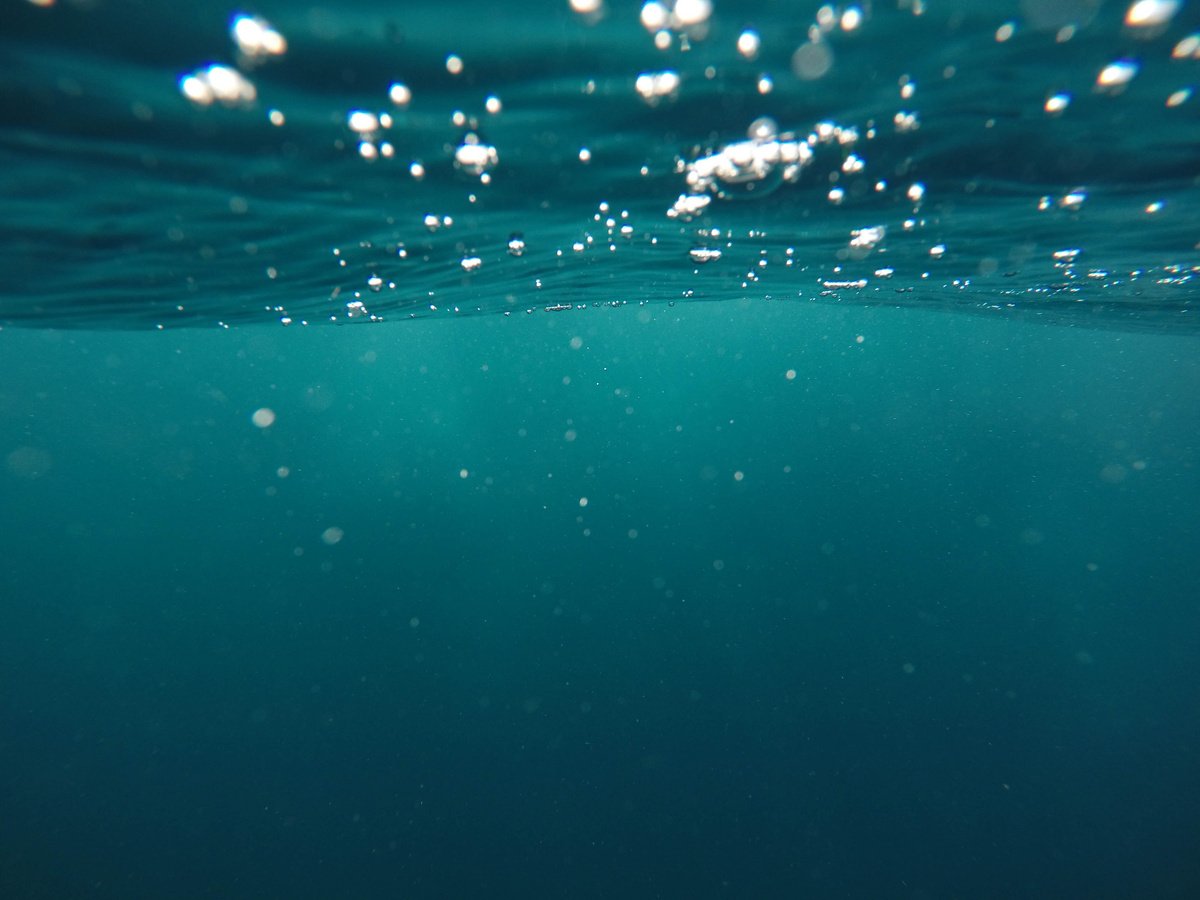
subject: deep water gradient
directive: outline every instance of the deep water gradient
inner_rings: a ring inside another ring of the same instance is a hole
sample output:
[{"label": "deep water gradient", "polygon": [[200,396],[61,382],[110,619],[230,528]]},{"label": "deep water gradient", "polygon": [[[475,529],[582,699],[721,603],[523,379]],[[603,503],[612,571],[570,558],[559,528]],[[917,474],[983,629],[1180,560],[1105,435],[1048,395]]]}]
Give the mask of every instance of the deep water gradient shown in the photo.
[{"label": "deep water gradient", "polygon": [[[1188,897],[1197,883],[1197,496],[1194,338],[1051,327],[917,311],[726,304],[609,310],[602,316],[490,318],[359,328],[122,333],[4,330],[0,428],[4,533],[0,778],[4,895],[13,897],[450,896]],[[277,416],[266,430],[250,420],[263,407]]]}]

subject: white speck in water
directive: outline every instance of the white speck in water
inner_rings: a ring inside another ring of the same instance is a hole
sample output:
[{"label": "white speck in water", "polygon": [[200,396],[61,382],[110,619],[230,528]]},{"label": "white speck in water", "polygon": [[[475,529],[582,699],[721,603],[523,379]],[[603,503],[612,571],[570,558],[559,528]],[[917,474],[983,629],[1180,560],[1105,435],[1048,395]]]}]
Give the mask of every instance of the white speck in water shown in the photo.
[{"label": "white speck in water", "polygon": [[1124,59],[1112,63],[1103,68],[1097,77],[1096,82],[1097,89],[1105,92],[1114,93],[1125,87],[1138,73],[1138,65],[1134,60]]},{"label": "white speck in water", "polygon": [[761,45],[761,39],[758,33],[753,30],[746,30],[741,33],[737,40],[737,49],[740,55],[748,60],[752,60],[756,58],[759,52]]},{"label": "white speck in water", "polygon": [[410,88],[406,85],[399,82],[394,82],[389,89],[389,97],[392,103],[400,107],[405,107],[409,105],[412,99],[412,93]]},{"label": "white speck in water", "polygon": [[1047,114],[1056,115],[1061,113],[1066,110],[1071,101],[1071,96],[1066,93],[1057,93],[1047,98],[1044,105],[1044,109]]}]

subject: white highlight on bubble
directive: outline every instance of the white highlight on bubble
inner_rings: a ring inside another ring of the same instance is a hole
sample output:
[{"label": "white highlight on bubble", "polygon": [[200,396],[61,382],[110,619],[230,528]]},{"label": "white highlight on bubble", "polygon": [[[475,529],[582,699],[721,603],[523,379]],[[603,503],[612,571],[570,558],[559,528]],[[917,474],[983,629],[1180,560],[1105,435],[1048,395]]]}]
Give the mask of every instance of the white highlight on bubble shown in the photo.
[{"label": "white highlight on bubble", "polygon": [[232,22],[230,32],[239,50],[247,59],[260,60],[272,56],[280,56],[287,52],[287,40],[265,20],[260,17],[240,14]]},{"label": "white highlight on bubble", "polygon": [[1192,96],[1192,88],[1181,88],[1169,95],[1166,101],[1166,106],[1171,107],[1176,107],[1187,101]]},{"label": "white highlight on bubble", "polygon": [[252,413],[251,420],[254,425],[261,429],[266,429],[273,425],[276,419],[276,414],[271,408],[263,407],[256,410]]},{"label": "white highlight on bubble", "polygon": [[1131,27],[1137,28],[1158,26],[1167,24],[1179,10],[1181,6],[1180,0],[1137,0],[1128,8],[1125,18],[1125,24]]},{"label": "white highlight on bubble", "polygon": [[456,166],[463,171],[471,175],[482,176],[498,163],[498,153],[495,147],[485,143],[474,132],[465,136],[462,143],[455,151],[454,161]]},{"label": "white highlight on bubble", "polygon": [[1104,90],[1114,90],[1124,87],[1138,74],[1138,64],[1132,60],[1127,59],[1113,62],[1101,70],[1096,80],[1097,88]]},{"label": "white highlight on bubble", "polygon": [[347,117],[347,125],[351,131],[361,134],[370,134],[378,131],[380,127],[379,117],[373,113],[362,110],[354,110],[349,113]]},{"label": "white highlight on bubble", "polygon": [[253,83],[232,67],[215,64],[181,77],[179,84],[181,92],[187,99],[200,106],[208,106],[215,102],[228,106],[247,105],[257,99],[257,91]]},{"label": "white highlight on bubble", "polygon": [[882,241],[886,235],[886,226],[881,225],[852,230],[851,235],[850,246],[857,249],[872,249]]},{"label": "white highlight on bubble", "polygon": [[672,97],[678,92],[681,81],[677,72],[669,70],[655,73],[643,73],[638,76],[635,82],[635,88],[642,99],[651,105],[655,105],[664,98]]},{"label": "white highlight on bubble", "polygon": [[677,28],[686,28],[696,26],[704,23],[711,17],[713,10],[712,0],[676,0],[672,13],[672,25]]},{"label": "white highlight on bubble", "polygon": [[748,60],[752,60],[756,58],[759,52],[761,45],[761,39],[758,33],[748,29],[740,34],[737,40],[737,49],[740,55]]},{"label": "white highlight on bubble", "polygon": [[688,221],[697,216],[701,215],[711,202],[712,198],[705,194],[698,195],[680,195],[667,213],[668,218],[677,218]]},{"label": "white highlight on bubble", "polygon": [[410,88],[406,85],[399,82],[395,82],[389,88],[389,98],[395,106],[406,107],[412,101],[412,93]]},{"label": "white highlight on bubble", "polygon": [[649,31],[656,32],[666,27],[670,19],[670,12],[664,4],[652,0],[643,5],[640,15],[641,24]]},{"label": "white highlight on bubble", "polygon": [[1081,188],[1076,188],[1062,197],[1058,202],[1059,206],[1065,209],[1076,210],[1081,207],[1087,198],[1086,192]]},{"label": "white highlight on bubble", "polygon": [[1060,93],[1050,96],[1045,102],[1044,109],[1047,114],[1054,115],[1060,114],[1067,109],[1071,101],[1070,95],[1065,93]]},{"label": "white highlight on bubble", "polygon": [[1173,49],[1172,54],[1172,58],[1181,59],[1191,58],[1195,59],[1200,58],[1200,33],[1196,33],[1188,36],[1179,41]]}]

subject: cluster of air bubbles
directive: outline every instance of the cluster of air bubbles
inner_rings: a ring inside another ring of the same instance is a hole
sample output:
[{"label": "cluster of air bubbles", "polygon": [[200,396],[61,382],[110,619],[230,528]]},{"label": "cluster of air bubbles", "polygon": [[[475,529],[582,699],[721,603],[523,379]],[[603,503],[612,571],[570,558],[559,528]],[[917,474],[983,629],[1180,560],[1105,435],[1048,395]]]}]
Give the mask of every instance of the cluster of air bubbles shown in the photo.
[{"label": "cluster of air bubbles", "polygon": [[253,83],[237,70],[226,65],[213,64],[197,70],[181,78],[179,84],[180,91],[187,99],[199,106],[209,106],[216,102],[226,106],[238,106],[252,104],[257,98],[257,91]]},{"label": "cluster of air bubbles", "polygon": [[715,153],[700,157],[685,166],[685,181],[691,194],[707,194],[728,198],[769,191],[782,181],[795,182],[814,156],[810,138],[799,139],[791,133],[780,134],[774,120],[763,116],[749,126],[747,139],[731,143]]},{"label": "cluster of air bubbles", "polygon": [[581,16],[587,24],[594,25],[602,19],[606,12],[604,0],[569,0],[569,4],[572,11]]},{"label": "cluster of air bubbles", "polygon": [[454,150],[454,163],[457,168],[469,175],[479,177],[481,182],[485,184],[490,182],[490,171],[498,162],[499,158],[496,148],[482,140],[476,132],[468,132],[463,138],[462,143]]},{"label": "cluster of air bubbles", "polygon": [[[726,201],[761,198],[803,179],[816,202],[842,208],[823,212],[830,222],[845,221],[854,205],[873,193],[909,207],[887,224],[877,223],[876,213],[837,228],[835,266],[812,276],[824,293],[863,290],[869,280],[890,278],[914,258],[906,255],[917,234],[929,234],[918,247],[922,278],[959,262],[957,243],[931,230],[945,227],[933,212],[923,219],[927,189],[915,177],[914,159],[889,160],[889,135],[909,135],[922,128],[914,78],[904,73],[890,88],[895,105],[857,129],[826,121],[785,131],[769,116],[753,120],[745,134],[708,138],[672,160],[678,189],[659,199],[664,205],[678,191],[665,216],[683,223],[706,218]],[[759,94],[770,93],[785,74],[755,68],[760,57],[783,51],[779,66],[792,78],[811,84],[833,72],[836,53],[845,53],[870,28],[871,2],[818,4],[811,20],[806,17],[782,48],[783,32],[745,26],[717,29],[713,0],[641,0],[627,12],[607,0],[567,0],[568,16],[592,26],[608,15],[637,16],[659,50],[680,52],[627,72],[622,101],[633,106],[668,107],[702,78],[713,82],[722,70],[716,65],[701,66],[717,51],[736,63],[738,79],[755,72]],[[448,215],[428,213],[410,223],[439,237],[413,244],[412,257],[430,261],[431,247],[454,246],[446,264],[460,288],[469,289],[482,275],[506,277],[507,267],[546,276],[537,266],[551,253],[558,268],[634,247],[657,245],[665,235],[651,230],[636,236],[627,211],[610,210],[604,202],[582,234],[555,247],[535,242],[529,252],[521,232],[472,237],[471,216],[447,235],[456,222]],[[1162,38],[1183,7],[1181,0],[1125,0],[1123,48],[1108,56],[1093,57],[1082,83],[1053,84],[1035,97],[1030,113],[1052,117],[1079,115],[1090,102],[1086,94],[1115,96],[1126,90],[1153,61],[1142,59],[1161,44],[1136,43]],[[230,24],[232,63],[209,65],[179,79],[180,92],[195,105],[249,106],[258,100],[251,69],[287,53],[287,40],[261,17],[238,14]],[[481,107],[446,107],[455,137],[438,140],[431,168],[455,172],[475,204],[477,184],[489,185],[500,160],[498,151],[485,136],[503,107],[499,97],[488,93]],[[340,107],[329,123],[343,126],[337,148],[371,160],[394,158],[396,151],[389,139],[419,122],[407,112],[415,97],[406,83],[388,78],[378,85],[388,93],[357,108]],[[387,264],[374,259],[352,283],[334,290],[330,319],[377,321],[366,306],[392,308],[399,298],[395,284],[372,272],[387,273]],[[742,266],[740,239],[708,220],[696,226],[684,257],[698,281],[714,270],[723,278],[730,266]],[[1067,15],[1049,0],[1022,3],[1023,17],[988,27],[986,37],[1000,43],[1023,39],[1024,30],[1057,29],[1057,43],[1069,41],[1091,18]],[[1086,188],[1063,185],[1053,194],[1028,197],[1045,216],[1074,220],[1092,203]],[[777,257],[764,248],[743,276],[742,286],[772,278]],[[1174,60],[1200,60],[1200,32],[1177,39],[1169,53]],[[1080,250],[1071,248],[1054,252],[1055,267],[1070,275]],[[455,79],[466,70],[461,56],[445,55],[445,72]],[[567,148],[583,165],[594,161],[590,146],[575,143]],[[403,163],[414,180],[426,177],[425,162],[410,157]],[[1146,196],[1137,202],[1146,215],[1159,215],[1165,203]],[[1165,100],[1168,108],[1190,100],[1192,87],[1180,87]],[[925,0],[898,0],[898,7],[920,17],[925,10]],[[389,244],[390,263],[411,258],[403,244]],[[645,179],[660,163],[648,158],[634,165]],[[694,50],[692,44],[714,36],[723,45]],[[583,308],[557,299],[546,310]],[[282,125],[283,113],[269,109],[270,122]],[[678,226],[663,246],[692,229]],[[1072,9],[1099,5],[1083,1],[1061,4]],[[354,279],[345,259],[335,252],[344,274]],[[589,78],[583,93],[596,93],[597,81]],[[794,265],[794,248],[788,247],[784,266]],[[905,136],[894,144],[907,149],[913,139]],[[531,278],[535,290],[543,289],[542,277]],[[952,78],[956,67],[947,66],[941,77]]]},{"label": "cluster of air bubbles", "polygon": [[643,5],[640,15],[641,24],[654,36],[655,46],[662,51],[672,47],[675,36],[679,37],[681,49],[687,49],[690,42],[704,39],[708,34],[713,8],[712,0],[651,0]]},{"label": "cluster of air bubbles", "polygon": [[1082,207],[1088,197],[1086,189],[1082,187],[1077,187],[1056,198],[1046,195],[1039,198],[1037,205],[1038,211],[1046,211],[1056,208],[1072,212],[1077,211]]},{"label": "cluster of air bubbles", "polygon": [[689,221],[703,214],[713,199],[707,195],[689,195],[681,194],[667,212],[668,218],[677,218],[685,221]]},{"label": "cluster of air bubbles", "polygon": [[865,257],[870,251],[875,249],[885,238],[887,229],[883,224],[852,230],[849,245],[854,256]]},{"label": "cluster of air bubbles", "polygon": [[649,105],[654,106],[665,99],[674,99],[678,94],[681,83],[680,76],[676,71],[669,71],[641,73],[635,81],[635,88],[640,97]]},{"label": "cluster of air bubbles", "polygon": [[[207,107],[216,103],[231,107],[251,105],[257,99],[258,93],[254,84],[236,67],[215,63],[181,76],[178,83],[182,95],[197,106]],[[270,59],[283,56],[287,50],[287,40],[263,18],[237,13],[230,24],[230,34],[235,46],[238,65],[241,69],[248,69]],[[282,124],[282,114],[273,110],[272,123]]]},{"label": "cluster of air bubbles", "polygon": [[347,127],[358,139],[358,152],[363,159],[372,160],[380,157],[391,158],[395,155],[394,146],[389,142],[381,139],[382,131],[392,128],[393,122],[392,116],[387,112],[377,113],[366,110],[353,110],[347,114]]},{"label": "cluster of air bubbles", "polygon": [[287,40],[265,20],[256,16],[238,14],[234,19],[230,27],[231,35],[238,49],[239,61],[245,66],[253,65],[271,58],[284,55],[287,50]]}]

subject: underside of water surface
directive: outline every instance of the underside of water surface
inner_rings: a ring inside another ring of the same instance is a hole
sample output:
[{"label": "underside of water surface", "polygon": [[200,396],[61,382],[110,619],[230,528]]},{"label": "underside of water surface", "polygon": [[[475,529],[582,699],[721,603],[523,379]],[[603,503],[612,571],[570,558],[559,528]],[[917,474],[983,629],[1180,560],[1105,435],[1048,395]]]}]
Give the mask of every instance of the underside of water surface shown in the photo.
[{"label": "underside of water surface", "polygon": [[0,14],[0,324],[141,329],[264,323],[296,326],[480,314],[576,313],[615,305],[715,301],[916,305],[1132,329],[1194,331],[1200,233],[1195,84],[1200,75],[1197,9],[1177,3],[926,2],[914,0],[819,6],[764,2],[605,3],[593,0],[402,5],[354,2],[328,7],[262,3],[251,16],[224,4],[156,5],[41,1],[7,3]]}]

